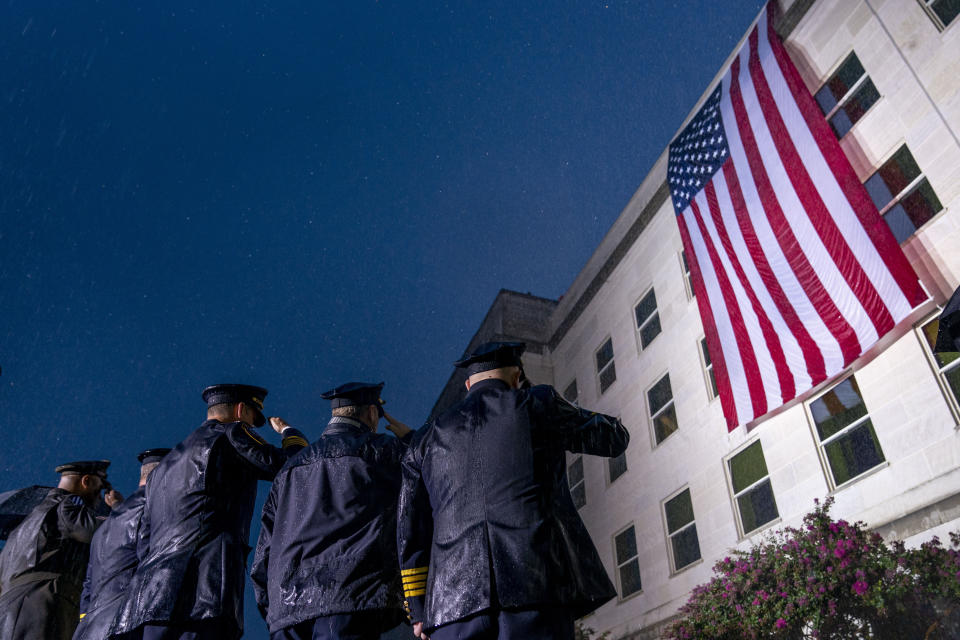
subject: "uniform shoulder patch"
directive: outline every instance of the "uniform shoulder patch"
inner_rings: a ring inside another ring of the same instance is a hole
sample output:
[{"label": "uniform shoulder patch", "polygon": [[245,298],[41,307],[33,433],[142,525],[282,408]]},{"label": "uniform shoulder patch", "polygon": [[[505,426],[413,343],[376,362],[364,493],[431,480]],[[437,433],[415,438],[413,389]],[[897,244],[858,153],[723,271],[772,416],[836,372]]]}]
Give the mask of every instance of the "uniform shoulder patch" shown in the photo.
[{"label": "uniform shoulder patch", "polygon": [[252,432],[245,423],[241,423],[243,429],[249,437],[259,444],[264,445],[267,443],[264,440]]},{"label": "uniform shoulder patch", "polygon": [[81,497],[75,494],[71,494],[68,499],[73,504],[79,506],[85,506],[85,503]]}]

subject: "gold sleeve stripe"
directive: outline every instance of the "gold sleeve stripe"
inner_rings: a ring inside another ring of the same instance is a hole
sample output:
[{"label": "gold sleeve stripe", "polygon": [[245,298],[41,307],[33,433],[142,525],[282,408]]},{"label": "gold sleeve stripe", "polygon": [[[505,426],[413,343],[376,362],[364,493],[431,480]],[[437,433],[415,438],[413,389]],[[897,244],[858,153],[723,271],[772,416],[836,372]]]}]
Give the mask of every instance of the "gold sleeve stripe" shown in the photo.
[{"label": "gold sleeve stripe", "polygon": [[420,580],[422,581],[406,582],[403,585],[404,590],[409,589],[423,588],[427,585],[425,580]]},{"label": "gold sleeve stripe", "polygon": [[244,425],[243,426],[244,430],[253,440],[262,445],[266,444],[265,441],[253,433]]},{"label": "gold sleeve stripe", "polygon": [[426,592],[425,593],[425,589],[421,589],[419,590],[407,592],[405,593],[405,597],[409,597],[424,596]]},{"label": "gold sleeve stripe", "polygon": [[80,619],[83,619],[85,617],[86,613],[80,613],[79,616]]},{"label": "gold sleeve stripe", "polygon": [[404,576],[414,575],[423,573],[424,574],[428,572],[429,567],[425,566],[424,567],[420,567],[408,569],[401,570],[401,575]]},{"label": "gold sleeve stripe", "polygon": [[293,445],[308,446],[308,443],[305,439],[298,436],[292,436],[290,437],[284,438],[282,442],[284,447]]}]

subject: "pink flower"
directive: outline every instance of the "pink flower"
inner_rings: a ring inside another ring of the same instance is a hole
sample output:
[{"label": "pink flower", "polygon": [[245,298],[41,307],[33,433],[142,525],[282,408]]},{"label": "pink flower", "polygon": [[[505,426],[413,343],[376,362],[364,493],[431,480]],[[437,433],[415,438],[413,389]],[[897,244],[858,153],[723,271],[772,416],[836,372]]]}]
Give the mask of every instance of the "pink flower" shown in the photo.
[{"label": "pink flower", "polygon": [[869,586],[866,582],[862,580],[857,580],[853,585],[853,589],[857,594],[862,596],[868,591]]},{"label": "pink flower", "polygon": [[775,627],[779,629],[787,626],[787,622],[782,618],[778,618],[775,624]]}]

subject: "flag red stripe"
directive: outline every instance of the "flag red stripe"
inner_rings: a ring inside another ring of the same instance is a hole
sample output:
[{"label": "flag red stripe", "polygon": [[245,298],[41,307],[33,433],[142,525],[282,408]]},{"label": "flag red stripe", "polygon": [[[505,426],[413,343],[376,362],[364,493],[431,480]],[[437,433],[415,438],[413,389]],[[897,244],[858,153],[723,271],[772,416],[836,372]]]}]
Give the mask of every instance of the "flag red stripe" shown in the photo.
[{"label": "flag red stripe", "polygon": [[774,274],[755,231],[745,203],[738,176],[731,160],[727,160],[723,167],[724,176],[742,235],[762,280],[785,322],[793,334],[804,356],[807,372],[814,385],[826,378],[825,362],[822,353],[799,318],[793,306],[784,292],[780,283]]},{"label": "flag red stripe", "polygon": [[909,303],[915,307],[927,298],[920,286],[915,273],[883,218],[879,216],[874,204],[851,164],[836,141],[833,133],[788,55],[773,27],[773,12],[768,10],[767,29],[769,45],[800,112],[818,145],[820,152],[834,175],[852,208]]},{"label": "flag red stripe", "polygon": [[[803,208],[836,266],[875,327],[878,336],[882,336],[895,325],[892,316],[839,229],[821,197],[795,147],[761,68],[758,50],[758,32],[755,28],[749,36],[749,70],[760,107],[774,144]],[[843,363],[850,364],[852,358]],[[860,354],[859,348],[854,358]]]},{"label": "flag red stripe", "polygon": [[[714,321],[704,321],[703,325],[723,413],[727,423],[728,430],[733,431],[739,424],[722,345]],[[687,262],[693,277],[695,295],[702,318],[714,318],[704,279],[688,229],[683,215],[676,216],[684,248],[686,252]]]},{"label": "flag red stripe", "polygon": [[731,323],[746,377],[754,417],[766,413],[767,407],[763,383],[750,335],[745,323],[731,283],[705,226],[699,207],[695,201],[691,201],[689,205],[696,221],[715,272],[722,295]]},{"label": "flag red stripe", "polygon": [[860,354],[860,345],[852,328],[846,322],[827,292],[798,242],[784,215],[765,169],[763,160],[752,132],[739,87],[739,75],[740,59],[736,58],[732,64],[729,94],[740,136],[763,207],[772,225],[777,231],[777,242],[806,294],[828,329],[839,344],[844,357],[844,362],[850,362]]},{"label": "flag red stripe", "polygon": [[[712,219],[723,248],[734,272],[745,292],[755,313],[766,345],[776,368],[782,402],[787,402],[796,395],[794,379],[786,360],[779,338],[765,310],[761,304],[746,275],[730,240],[721,212],[714,184],[711,180],[705,187],[705,196]],[[724,165],[733,163],[728,159]]]}]

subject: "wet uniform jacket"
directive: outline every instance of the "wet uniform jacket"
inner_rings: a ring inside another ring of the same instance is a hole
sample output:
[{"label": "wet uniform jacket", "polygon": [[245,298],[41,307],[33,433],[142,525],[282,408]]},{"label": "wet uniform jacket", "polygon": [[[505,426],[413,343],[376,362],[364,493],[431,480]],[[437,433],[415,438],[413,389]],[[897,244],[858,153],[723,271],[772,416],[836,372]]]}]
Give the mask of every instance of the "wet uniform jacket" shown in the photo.
[{"label": "wet uniform jacket", "polygon": [[396,542],[396,510],[401,481],[400,462],[410,439],[374,433],[356,419],[333,417],[318,440],[289,461],[277,476],[263,510],[262,526],[251,571],[257,602],[271,632],[322,616],[392,608],[381,616],[386,629],[395,626],[403,620]]},{"label": "wet uniform jacket", "polygon": [[43,500],[12,533],[0,554],[0,637],[4,640],[70,640],[78,621],[82,581],[88,562],[91,538],[102,520],[80,497],[62,489],[56,488],[51,490]]},{"label": "wet uniform jacket", "polygon": [[243,422],[227,423],[209,419],[162,459],[148,479],[138,552],[139,563],[112,633],[130,632],[147,623],[175,624],[210,619],[222,620],[223,637],[240,637],[243,626],[243,595],[250,523],[254,508],[258,480],[271,480],[289,456],[303,448],[307,444],[300,431],[288,429],[283,440],[283,450],[271,446],[254,433],[253,428]]},{"label": "wet uniform jacket", "polygon": [[72,640],[102,640],[107,637],[108,631],[123,601],[127,587],[138,564],[137,551],[141,522],[145,501],[145,489],[140,487],[112,511],[110,516],[97,531],[92,540],[90,550],[90,561],[88,565],[80,605],[81,619]]},{"label": "wet uniform jacket", "polygon": [[399,509],[398,540],[405,597],[413,621],[423,621],[427,630],[490,608],[562,606],[575,618],[579,619],[617,594],[572,501],[567,483],[564,451],[616,457],[625,450],[630,436],[618,419],[582,410],[562,399],[551,386],[538,386],[514,391],[503,381],[491,379],[473,384],[466,398],[420,431],[403,462],[403,484]]}]

